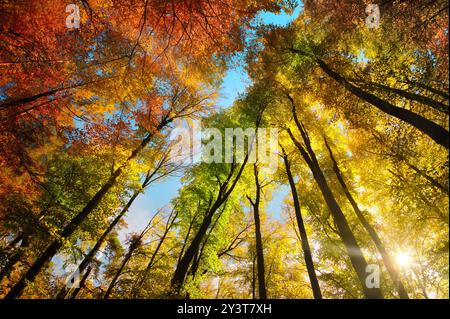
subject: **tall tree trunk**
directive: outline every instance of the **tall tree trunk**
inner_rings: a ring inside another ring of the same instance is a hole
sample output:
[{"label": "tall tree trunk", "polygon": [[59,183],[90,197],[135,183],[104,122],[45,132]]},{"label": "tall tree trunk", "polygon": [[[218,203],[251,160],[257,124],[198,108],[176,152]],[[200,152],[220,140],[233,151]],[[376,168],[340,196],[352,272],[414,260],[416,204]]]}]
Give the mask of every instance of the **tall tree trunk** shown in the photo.
[{"label": "tall tree trunk", "polygon": [[295,122],[300,132],[306,148],[306,150],[294,136],[290,129],[287,129],[291,139],[298,149],[311,170],[324,198],[327,205],[333,217],[348,254],[351,262],[356,272],[366,298],[375,299],[379,299],[383,298],[380,288],[368,288],[366,284],[366,270],[368,265],[363,255],[360,247],[344,215],[331,190],[322,171],[311,145],[309,137],[307,133],[297,116],[293,99],[287,95],[292,104],[292,109]]},{"label": "tall tree trunk", "polygon": [[169,217],[166,226],[165,230],[159,241],[157,246],[154,251],[143,273],[141,278],[137,281],[132,289],[132,294],[133,298],[136,298],[139,294],[142,285],[146,280],[151,270],[155,263],[156,257],[164,242],[173,226],[176,219],[178,215],[178,211],[173,217],[172,214],[173,214],[175,210],[173,210],[171,215]]},{"label": "tall tree trunk", "polygon": [[219,207],[216,203],[208,212],[203,221],[198,231],[191,242],[186,251],[180,260],[174,273],[171,284],[173,288],[175,294],[179,294],[181,290],[183,284],[187,273],[189,269],[189,266],[194,259],[200,247],[201,242],[211,224],[213,216]]},{"label": "tall tree trunk", "polygon": [[446,129],[435,123],[409,110],[398,107],[386,101],[381,99],[374,95],[363,90],[349,82],[342,76],[330,68],[325,62],[320,59],[315,60],[323,71],[337,82],[339,83],[354,95],[378,108],[382,111],[399,119],[413,126],[433,139],[437,143],[449,149],[449,133]]},{"label": "tall tree trunk", "polygon": [[147,225],[141,233],[137,236],[133,236],[131,239],[128,251],[118,270],[115,275],[103,297],[103,299],[108,299],[112,292],[116,284],[118,279],[121,275],[125,267],[129,261],[133,256],[134,252],[140,247],[141,247],[142,241],[144,237],[148,232],[151,228],[154,220],[159,214],[162,211],[160,210],[155,214],[154,214]]},{"label": "tall tree trunk", "polygon": [[141,233],[137,236],[133,235],[130,241],[128,251],[119,268],[115,274],[108,288],[103,297],[103,299],[108,299],[114,288],[125,267],[129,261],[133,256],[134,252],[141,246],[143,238],[151,227],[155,218],[159,215],[160,209],[151,219],[147,225]]},{"label": "tall tree trunk", "polygon": [[260,214],[259,207],[260,209],[261,191],[261,185],[259,180],[257,164],[255,162],[254,167],[254,174],[256,190],[255,202],[248,195],[247,197],[253,208],[255,225],[255,234],[256,248],[257,264],[258,286],[258,291],[259,299],[267,299],[266,285],[265,280],[265,275],[264,256],[262,239],[260,218]]},{"label": "tall tree trunk", "polygon": [[[153,139],[154,133],[149,133],[147,136],[120,167],[118,167],[109,179],[87,204],[81,212],[76,215],[60,234],[60,239],[55,239],[33,264],[22,278],[12,288],[5,297],[5,299],[13,299],[21,296],[25,287],[27,281],[33,281],[43,267],[55,256],[57,252],[62,246],[62,240],[70,237],[75,232],[78,227],[97,206],[112,187],[116,184],[117,180],[128,166],[132,160],[136,158],[140,153],[150,142]],[[155,131],[159,131],[172,121],[172,120],[166,117],[159,125]]]},{"label": "tall tree trunk", "polygon": [[282,148],[284,164],[292,194],[295,213],[300,235],[301,243],[305,261],[313,293],[315,299],[322,299],[322,295],[318,280],[316,274],[309,243],[308,238],[304,224],[302,216],[300,203],[298,194],[295,183],[294,181],[288,156],[283,148]]},{"label": "tall tree trunk", "polygon": [[133,290],[132,294],[135,299],[138,295],[142,285],[144,283],[148,276],[155,262],[155,259],[162,245],[166,238],[167,234],[168,233],[164,233],[164,234],[161,238],[155,250],[152,255],[150,260],[145,269],[142,275],[142,278],[137,282],[136,286],[131,290]]},{"label": "tall tree trunk", "polygon": [[[209,229],[207,234],[201,246],[201,247],[195,256],[191,266],[190,273],[193,279],[194,278],[195,278],[197,272],[200,266],[200,263],[203,256],[204,251],[211,235],[219,220],[222,214],[225,209],[225,205],[221,213],[220,212],[212,225]],[[205,269],[204,273],[208,272]]]},{"label": "tall tree trunk", "polygon": [[188,271],[189,267],[200,247],[202,240],[211,224],[213,216],[216,212],[228,198],[233,191],[242,174],[243,171],[247,163],[249,155],[247,154],[243,162],[237,175],[229,188],[227,187],[231,181],[233,173],[235,167],[235,163],[233,163],[230,173],[226,181],[220,187],[217,199],[209,209],[199,229],[183,256],[179,261],[171,281],[172,291],[172,295],[178,295],[180,292]]},{"label": "tall tree trunk", "polygon": [[363,226],[369,234],[372,240],[375,244],[393,281],[399,295],[400,299],[409,299],[408,295],[404,286],[401,280],[400,276],[395,268],[394,264],[386,250],[381,240],[376,231],[368,221],[365,217],[349,190],[345,182],[336,160],[326,138],[325,139],[325,144],[329,152],[331,159],[333,163],[333,169],[342,188],[347,198],[354,210],[358,218]]},{"label": "tall tree trunk", "polygon": [[[189,226],[183,241],[182,249],[181,249],[178,257],[177,264],[179,264],[181,259],[184,255],[184,252],[188,243],[188,240],[189,238],[194,225],[194,223],[197,217],[199,212],[197,211],[194,215],[190,222]],[[200,209],[200,205],[199,204],[198,209]]]},{"label": "tall tree trunk", "polygon": [[372,82],[358,81],[364,84],[369,88],[373,88],[382,90],[386,92],[393,93],[404,98],[421,103],[421,104],[429,106],[434,109],[445,114],[449,115],[449,106],[441,102],[435,100],[429,97],[407,91],[402,89],[395,88],[388,86]]}]

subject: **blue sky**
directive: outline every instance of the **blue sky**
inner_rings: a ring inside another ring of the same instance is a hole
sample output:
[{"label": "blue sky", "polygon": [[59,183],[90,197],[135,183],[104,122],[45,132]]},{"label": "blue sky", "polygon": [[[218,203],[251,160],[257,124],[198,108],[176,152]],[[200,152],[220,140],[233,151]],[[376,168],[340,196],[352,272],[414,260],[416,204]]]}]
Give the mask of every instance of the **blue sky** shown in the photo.
[{"label": "blue sky", "polygon": [[[169,204],[171,200],[177,196],[177,193],[181,186],[180,177],[174,176],[152,185],[148,188],[144,194],[139,197],[132,206],[125,218],[128,228],[123,230],[120,234],[121,239],[124,239],[127,234],[131,232],[138,232],[144,228],[154,213],[160,208]],[[244,93],[246,88],[251,85],[251,81],[246,72],[240,67],[235,67],[228,70],[223,80],[218,103],[218,108],[226,108],[231,106],[240,93]],[[256,18],[261,20],[263,24],[274,24],[280,26],[286,25],[296,18],[301,11],[301,6],[298,6],[291,16],[284,12],[278,15],[271,13],[262,13]],[[279,219],[284,198],[288,193],[288,188],[283,186],[274,192],[272,201],[268,203],[267,209],[267,213],[274,218]]]}]

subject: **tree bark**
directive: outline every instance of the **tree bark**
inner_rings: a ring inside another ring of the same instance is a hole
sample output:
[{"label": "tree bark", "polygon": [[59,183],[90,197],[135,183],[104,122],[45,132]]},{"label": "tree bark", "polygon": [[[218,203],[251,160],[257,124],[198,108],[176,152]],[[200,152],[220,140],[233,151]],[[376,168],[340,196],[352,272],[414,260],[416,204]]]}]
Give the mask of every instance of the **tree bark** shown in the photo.
[{"label": "tree bark", "polygon": [[331,69],[325,62],[320,59],[316,59],[316,61],[322,70],[329,76],[339,83],[354,95],[371,104],[380,110],[405,122],[411,125],[430,137],[437,143],[449,149],[449,133],[446,129],[435,123],[409,110],[398,107],[367,92],[352,84],[339,74]]},{"label": "tree bark", "polygon": [[[135,192],[129,200],[122,210],[111,223],[101,236],[97,241],[95,245],[89,252],[82,261],[78,267],[79,272],[80,274],[84,272],[88,265],[90,265],[94,258],[97,253],[106,240],[108,236],[123,217],[128,211],[132,204],[138,196],[140,192]],[[55,299],[63,299],[66,297],[68,290],[64,286]],[[83,289],[82,280],[81,279],[79,289]],[[71,294],[74,299],[78,293]],[[84,280],[84,274],[83,277]]]},{"label": "tree bark", "polygon": [[256,256],[255,257],[252,261],[252,280],[251,284],[252,292],[252,299],[256,299],[256,271],[255,267],[256,261]]},{"label": "tree bark", "polygon": [[428,181],[431,185],[438,189],[447,194],[449,194],[449,189],[447,185],[444,185],[439,182],[435,179],[427,174],[427,173],[420,169],[416,166],[412,164],[405,160],[405,164],[413,170],[418,174]]},{"label": "tree bark", "polygon": [[346,219],[329,186],[319,164],[316,156],[311,146],[309,137],[304,127],[300,122],[297,116],[293,99],[287,95],[292,104],[292,110],[295,122],[300,132],[306,148],[306,150],[294,136],[291,130],[287,130],[293,142],[299,150],[302,156],[312,172],[315,180],[319,187],[326,203],[333,217],[348,254],[351,262],[356,272],[366,298],[373,299],[382,299],[383,297],[380,288],[373,288],[369,289],[366,284],[366,270],[368,265],[363,255],[360,247]]},{"label": "tree bark", "polygon": [[139,242],[140,240],[136,241],[132,241],[130,245],[129,249],[127,253],[118,270],[114,276],[108,288],[103,297],[103,299],[108,299],[110,296],[118,279],[122,273],[123,270],[133,255],[134,251],[139,247]]},{"label": "tree bark", "polygon": [[449,96],[448,92],[445,92],[420,82],[410,81],[412,80],[406,80],[406,83],[410,84],[417,87],[424,89],[447,100],[448,100],[450,96]]},{"label": "tree bark", "polygon": [[[194,279],[199,268],[201,259],[202,259],[204,251],[211,235],[219,220],[222,214],[225,210],[226,209],[226,205],[225,204],[220,213],[219,213],[214,222],[210,228],[203,242],[199,251],[194,258],[193,262],[192,263],[190,273],[192,277]],[[202,273],[206,273],[207,271],[206,270]]]},{"label": "tree bark", "polygon": [[[92,265],[89,265],[86,270],[82,278],[79,283],[79,287],[76,287],[70,295],[68,299],[76,299],[82,288],[84,288],[86,284],[86,282],[89,277],[89,276],[93,269]],[[65,296],[58,298],[56,299],[63,299],[64,297]]]},{"label": "tree bark", "polygon": [[285,169],[287,174],[293,200],[294,208],[300,236],[302,248],[307,269],[313,293],[315,299],[322,299],[322,295],[319,283],[316,275],[307,234],[302,216],[300,203],[298,194],[295,183],[293,177],[290,164],[288,156],[282,147],[283,154],[283,158],[285,165]]},{"label": "tree bark", "polygon": [[385,247],[381,240],[376,231],[368,221],[365,217],[349,190],[345,182],[336,160],[326,138],[325,139],[325,144],[329,152],[331,159],[333,163],[333,169],[342,188],[347,198],[354,210],[359,220],[370,236],[372,240],[375,244],[393,281],[400,298],[403,299],[409,299],[408,295],[404,286],[401,280],[400,276],[395,268],[394,264],[385,248]]},{"label": "tree bark", "polygon": [[373,88],[396,94],[404,98],[421,103],[421,104],[429,106],[434,109],[445,114],[449,115],[449,106],[441,102],[433,100],[433,99],[419,94],[413,93],[400,89],[376,83],[360,81],[365,84],[369,87],[373,87]]},{"label": "tree bark", "polygon": [[[7,299],[13,299],[21,296],[25,287],[27,281],[33,281],[43,267],[55,256],[57,252],[62,246],[62,239],[67,239],[73,234],[78,227],[97,206],[112,187],[117,183],[117,179],[121,176],[123,172],[133,159],[135,159],[140,153],[150,142],[153,139],[154,133],[149,133],[145,139],[140,144],[132,153],[126,161],[119,167],[115,171],[109,179],[87,204],[81,212],[76,215],[60,234],[61,239],[55,239],[33,264],[26,273],[13,287],[4,298]],[[172,121],[172,120],[166,117],[159,125],[155,131],[159,131]]]},{"label": "tree bark", "polygon": [[[155,262],[156,257],[163,244],[174,224],[175,220],[177,217],[178,213],[175,213],[175,216],[170,215],[167,222],[165,230],[159,241],[157,246],[154,251],[142,275],[142,278],[138,280],[134,287],[132,289],[132,294],[135,299],[138,295],[142,285],[144,283],[148,276]],[[174,212],[173,210],[172,213]]]},{"label": "tree bark", "polygon": [[258,293],[259,299],[267,299],[267,295],[265,277],[264,254],[263,247],[261,229],[260,217],[260,213],[259,209],[260,207],[261,193],[261,186],[259,180],[257,164],[255,162],[254,167],[254,174],[256,190],[255,202],[248,195],[247,197],[250,203],[253,208],[254,215],[255,229],[256,253],[257,265],[258,287]]}]

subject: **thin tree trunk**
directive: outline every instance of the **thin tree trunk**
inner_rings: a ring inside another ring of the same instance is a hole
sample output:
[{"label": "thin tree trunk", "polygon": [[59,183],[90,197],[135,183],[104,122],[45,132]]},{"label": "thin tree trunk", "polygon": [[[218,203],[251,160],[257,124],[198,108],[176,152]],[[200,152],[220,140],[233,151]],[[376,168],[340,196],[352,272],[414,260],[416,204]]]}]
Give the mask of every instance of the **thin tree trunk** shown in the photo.
[{"label": "thin tree trunk", "polygon": [[114,276],[108,288],[103,297],[103,299],[108,299],[110,296],[118,279],[122,273],[123,270],[133,255],[134,251],[139,247],[139,243],[133,241],[130,245],[129,249],[127,253],[118,270]]},{"label": "thin tree trunk", "polygon": [[260,212],[259,212],[261,196],[261,186],[259,180],[257,164],[255,162],[254,167],[254,174],[256,190],[256,196],[254,202],[248,195],[247,197],[253,208],[255,225],[255,234],[256,248],[257,264],[258,286],[258,291],[259,299],[267,299],[266,285],[265,280],[265,275],[264,256],[262,239],[260,217]]},{"label": "thin tree trunk", "polygon": [[449,98],[449,94],[448,93],[432,87],[423,83],[411,81],[407,80],[406,83],[410,84],[415,86],[426,90],[436,95],[440,96],[446,100],[450,99]]},{"label": "thin tree trunk", "polygon": [[218,278],[218,282],[217,286],[218,284],[217,291],[215,297],[215,299],[219,299],[220,294],[221,282],[220,277]]},{"label": "thin tree trunk", "polygon": [[155,218],[158,216],[161,210],[159,210],[151,219],[139,236],[132,236],[129,246],[128,251],[119,268],[113,278],[108,288],[103,297],[103,299],[108,299],[117,282],[118,279],[121,275],[125,267],[129,261],[133,256],[134,252],[141,246],[143,238],[151,227]]},{"label": "thin tree trunk", "polygon": [[[196,255],[192,264],[190,272],[190,273],[194,279],[199,268],[201,259],[202,259],[204,251],[211,235],[220,219],[222,214],[225,210],[226,209],[226,205],[224,205],[221,212],[220,212],[210,228],[207,235],[206,236],[199,251]],[[205,269],[203,273],[204,275],[207,271]]]},{"label": "thin tree trunk", "polygon": [[211,223],[213,215],[217,209],[216,207],[212,207],[216,210],[211,209],[207,214],[204,219],[199,229],[185,253],[180,260],[175,271],[174,275],[172,279],[172,284],[175,294],[179,293],[183,284],[190,265],[196,254],[199,248],[202,239],[206,233]]},{"label": "thin tree trunk", "polygon": [[381,240],[376,231],[368,221],[365,217],[349,190],[345,182],[336,160],[326,138],[325,139],[325,144],[329,152],[330,156],[333,163],[333,169],[342,188],[347,198],[354,210],[358,218],[363,226],[369,234],[372,240],[375,244],[393,281],[397,291],[401,299],[409,299],[408,295],[404,286],[401,280],[400,276],[395,268],[394,264],[386,250],[384,245]]},{"label": "thin tree trunk", "polygon": [[[178,211],[174,216],[170,215],[167,222],[165,230],[160,240],[151,257],[149,262],[146,267],[142,275],[142,277],[135,285],[132,289],[132,294],[134,298],[138,295],[142,285],[144,283],[148,276],[155,262],[156,258],[157,255],[174,224],[175,221],[178,215]],[[173,209],[172,214],[174,211]]]},{"label": "thin tree trunk", "polygon": [[425,179],[433,186],[439,189],[443,192],[447,194],[449,194],[449,190],[448,186],[444,185],[443,185],[437,181],[437,180],[430,176],[425,172],[417,167],[415,165],[411,164],[405,160],[405,164],[421,176]]},{"label": "thin tree trunk", "polygon": [[[112,231],[119,222],[128,211],[132,204],[138,196],[140,192],[136,191],[123,208],[122,210],[111,223],[101,236],[97,241],[94,247],[88,253],[80,264],[78,268],[80,274],[84,272],[88,265],[93,261],[95,256],[98,252]],[[55,299],[63,299],[66,297],[68,290],[64,286]],[[83,288],[81,281],[80,282],[80,289]],[[76,297],[77,294],[72,294],[72,297]]]},{"label": "thin tree trunk", "polygon": [[[183,245],[178,258],[177,263],[177,264],[181,262],[180,261],[184,254],[184,252],[188,243],[188,240],[191,232],[194,225],[194,223],[197,217],[198,212],[196,212],[190,222],[189,227],[186,233],[185,237],[183,241]],[[199,205],[198,210],[200,206],[201,205]]]},{"label": "thin tree trunk", "polygon": [[144,283],[148,276],[154,264],[155,260],[156,257],[162,245],[166,238],[167,234],[167,232],[165,232],[163,236],[161,238],[155,250],[152,255],[150,260],[146,267],[142,276],[142,277],[137,284],[137,285],[133,290],[133,296],[135,297],[137,296],[142,285]]},{"label": "thin tree trunk", "polygon": [[[81,212],[76,215],[60,234],[61,239],[55,239],[33,264],[26,273],[13,287],[4,298],[7,299],[13,299],[21,296],[25,287],[27,281],[33,281],[43,267],[55,256],[57,252],[62,246],[62,240],[70,237],[75,232],[78,227],[97,206],[112,187],[116,184],[117,180],[128,166],[132,160],[136,158],[140,153],[150,142],[153,138],[154,134],[150,132],[145,139],[141,143],[132,153],[126,161],[121,166],[117,168],[113,175],[109,179],[87,204]],[[173,120],[166,118],[159,125],[156,130],[159,131]]]},{"label": "thin tree trunk", "polygon": [[307,269],[313,293],[315,299],[322,299],[322,295],[319,283],[316,274],[309,243],[308,238],[304,224],[302,216],[300,203],[298,194],[296,186],[293,178],[289,160],[288,157],[283,148],[282,147],[283,154],[283,158],[288,179],[293,199],[294,208],[298,225],[302,248]]},{"label": "thin tree trunk", "polygon": [[449,115],[449,106],[441,102],[433,100],[433,99],[419,94],[413,93],[400,89],[380,84],[363,82],[365,84],[369,87],[373,87],[384,91],[396,94],[404,98],[421,103],[421,104],[429,106],[434,109],[445,114]]}]

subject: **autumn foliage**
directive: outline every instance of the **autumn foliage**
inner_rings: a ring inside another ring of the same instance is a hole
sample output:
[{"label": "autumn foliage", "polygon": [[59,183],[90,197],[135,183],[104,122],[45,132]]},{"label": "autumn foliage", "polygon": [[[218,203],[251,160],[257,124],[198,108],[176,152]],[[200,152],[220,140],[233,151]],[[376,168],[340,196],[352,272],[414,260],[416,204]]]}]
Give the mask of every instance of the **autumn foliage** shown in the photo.
[{"label": "autumn foliage", "polygon": [[[278,0],[73,0],[79,10],[80,28],[68,28],[67,0],[18,1],[0,0],[0,297],[7,298],[293,298],[448,298],[448,182],[449,114],[448,1]],[[174,141],[170,136],[178,122],[189,128],[197,120],[223,134],[229,128],[272,128],[278,130],[277,172],[266,171],[259,159],[253,164],[247,151],[241,163],[176,162],[171,159]],[[127,220],[142,222],[134,214],[139,199],[151,198],[166,181],[176,178],[180,185],[177,196],[159,210],[150,212],[138,230],[128,231]],[[228,109],[220,106],[223,79],[230,69],[246,71],[251,82]],[[287,25],[266,24],[260,19],[267,13],[290,15],[299,12]],[[381,12],[378,28],[366,26],[367,6],[376,3]],[[380,271],[381,288],[367,286],[367,269],[375,265]],[[66,285],[66,278],[78,268],[80,288]]]}]

